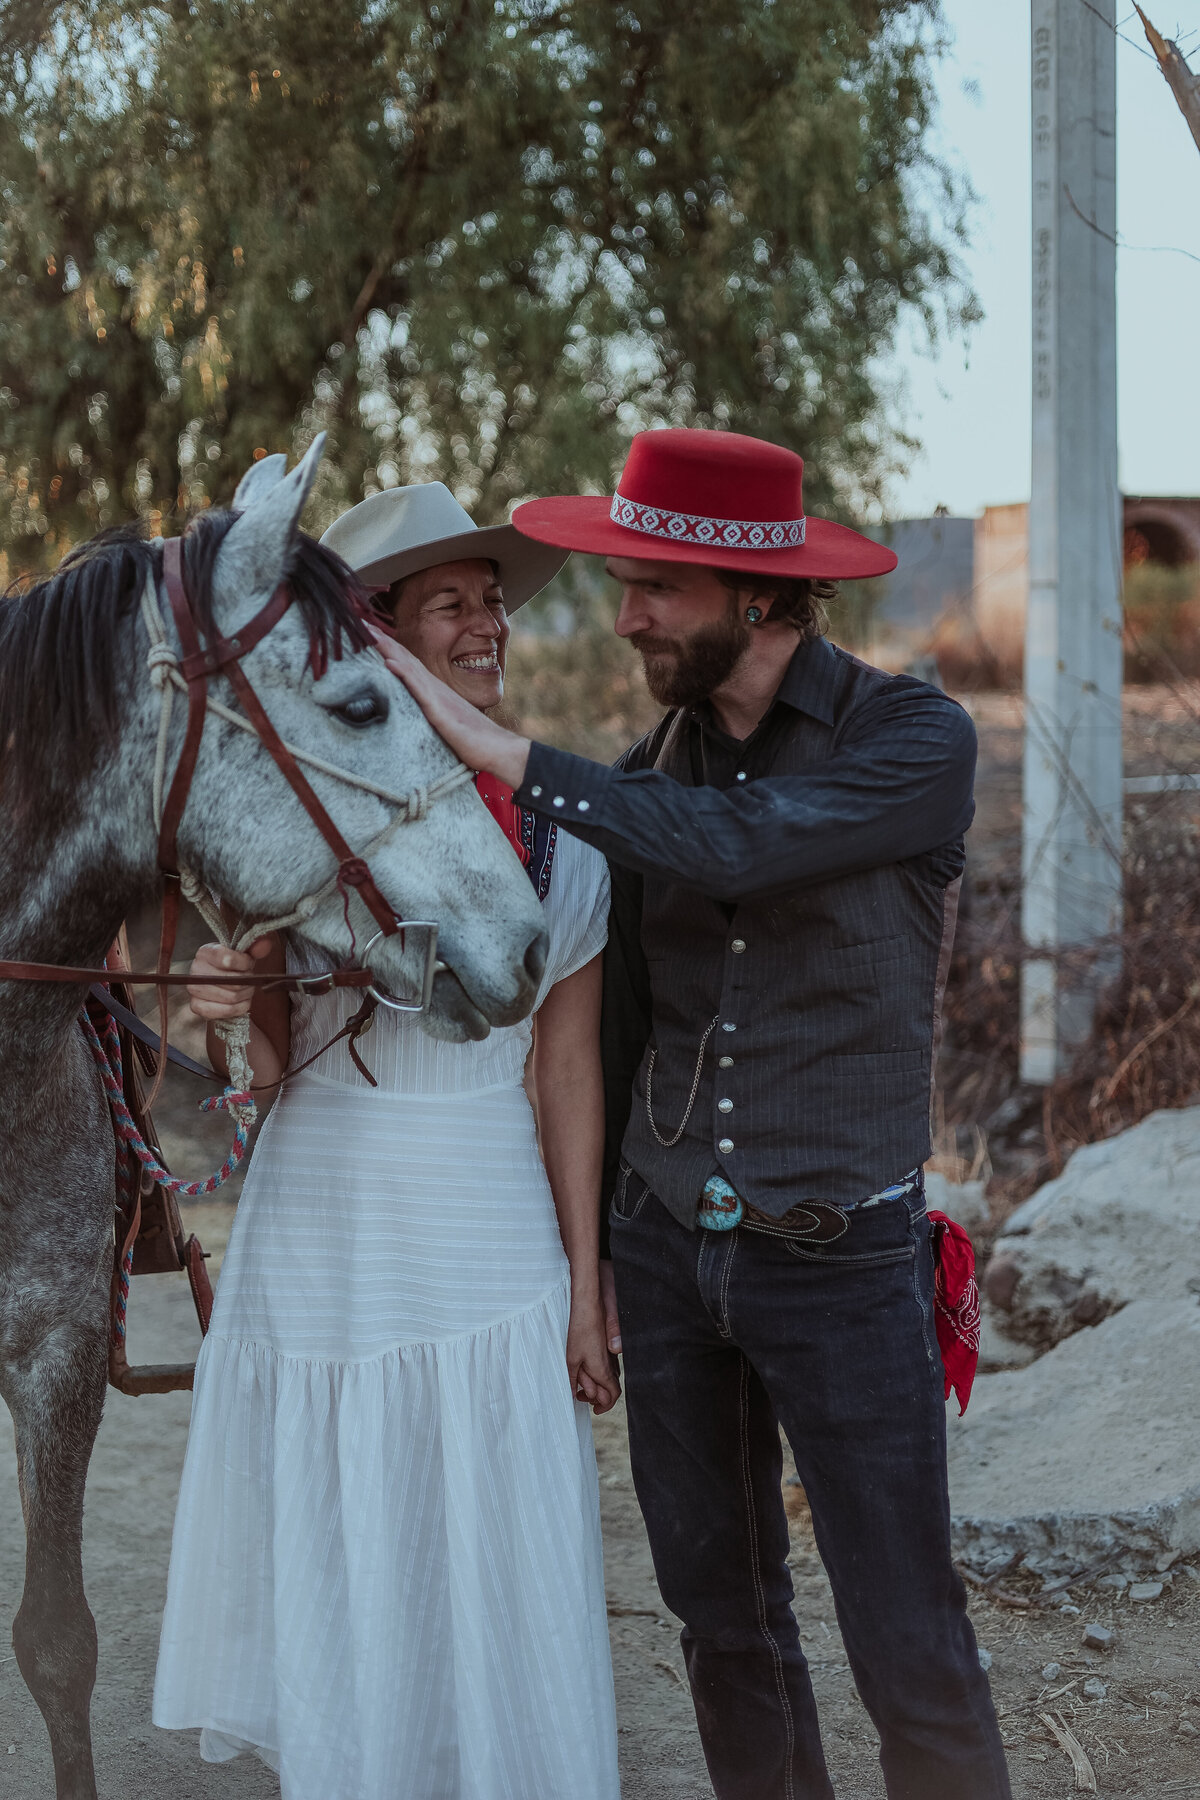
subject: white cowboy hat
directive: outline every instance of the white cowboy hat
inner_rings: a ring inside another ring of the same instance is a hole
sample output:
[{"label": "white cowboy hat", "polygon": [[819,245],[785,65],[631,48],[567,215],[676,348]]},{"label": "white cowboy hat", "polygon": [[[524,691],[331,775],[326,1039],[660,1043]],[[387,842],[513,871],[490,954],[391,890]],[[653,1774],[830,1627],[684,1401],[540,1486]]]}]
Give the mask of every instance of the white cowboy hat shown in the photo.
[{"label": "white cowboy hat", "polygon": [[324,533],[320,542],[335,551],[369,587],[383,588],[408,575],[443,563],[476,558],[488,559],[496,565],[507,610],[511,613],[544,588],[567,560],[568,551],[530,540],[508,525],[481,529],[441,482],[388,489],[369,497],[340,516]]}]

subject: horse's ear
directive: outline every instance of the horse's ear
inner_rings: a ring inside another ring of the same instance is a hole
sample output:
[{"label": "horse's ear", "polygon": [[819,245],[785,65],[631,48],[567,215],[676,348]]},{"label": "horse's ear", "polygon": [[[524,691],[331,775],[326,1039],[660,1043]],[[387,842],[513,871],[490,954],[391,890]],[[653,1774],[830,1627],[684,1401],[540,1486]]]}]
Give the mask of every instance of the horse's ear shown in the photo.
[{"label": "horse's ear", "polygon": [[268,485],[263,481],[261,493],[256,483],[249,502],[228,533],[221,546],[214,571],[214,588],[221,598],[230,601],[259,596],[274,589],[282,576],[305,502],[314,483],[325,440],[324,432],[317,435],[303,459],[292,471]]},{"label": "horse's ear", "polygon": [[287,468],[287,456],[281,452],[262,457],[251,466],[239,483],[232,501],[232,511],[243,512],[262,498],[284,478]]}]

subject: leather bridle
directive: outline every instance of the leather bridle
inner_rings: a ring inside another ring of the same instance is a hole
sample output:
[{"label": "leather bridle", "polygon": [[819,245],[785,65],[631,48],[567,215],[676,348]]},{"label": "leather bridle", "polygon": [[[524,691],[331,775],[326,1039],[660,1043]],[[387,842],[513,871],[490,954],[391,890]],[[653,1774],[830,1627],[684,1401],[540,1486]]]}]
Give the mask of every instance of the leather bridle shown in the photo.
[{"label": "leather bridle", "polygon": [[[209,695],[209,679],[222,674],[231,684],[253,732],[274,761],[337,861],[337,875],[326,887],[356,890],[378,927],[365,950],[378,940],[419,925],[433,933],[420,1004],[400,1003],[400,1010],[424,1011],[429,1002],[437,928],[423,921],[401,921],[380,891],[364,856],[355,852],[343,837],[299,766],[298,754],[278,734],[240,662],[287,613],[294,598],[286,583],[281,583],[268,601],[235,636],[203,641],[185,581],[181,537],[163,541],[163,576],[182,653],[180,659],[152,638],[150,667],[163,666],[162,678],[187,689],[187,714],[182,748],[162,806],[158,832],[157,862],[164,882],[159,948],[154,972],[120,970],[121,981],[153,983],[158,991],[160,1054],[147,1109],[158,1095],[167,1062],[167,989],[179,985],[231,985],[324,993],[333,988],[366,989],[392,1006],[399,1003],[377,990],[371,968],[338,968],[311,975],[258,972],[206,976],[170,973],[184,894],[177,836],[194,776],[207,713],[215,709],[239,725],[243,723]],[[0,960],[0,980],[104,983],[114,970]],[[375,848],[399,824],[423,816],[429,802],[474,778],[460,765],[418,796],[387,795],[399,809],[390,826],[372,842]],[[338,770],[328,772],[383,796],[383,791]],[[164,740],[170,694],[164,692]]]}]

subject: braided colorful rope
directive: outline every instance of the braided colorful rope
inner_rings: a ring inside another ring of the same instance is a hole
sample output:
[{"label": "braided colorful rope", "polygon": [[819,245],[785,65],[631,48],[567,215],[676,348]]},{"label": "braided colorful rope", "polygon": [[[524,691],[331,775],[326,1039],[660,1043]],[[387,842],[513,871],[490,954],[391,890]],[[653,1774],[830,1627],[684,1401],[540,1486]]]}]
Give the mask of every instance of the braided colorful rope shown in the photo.
[{"label": "braided colorful rope", "polygon": [[[79,1015],[84,1034],[99,1071],[112,1114],[117,1140],[116,1173],[118,1208],[121,1218],[131,1218],[139,1178],[138,1164],[145,1168],[158,1184],[193,1198],[214,1192],[234,1173],[245,1153],[251,1129],[258,1114],[251,1093],[226,1087],[221,1096],[212,1096],[199,1104],[202,1111],[226,1110],[234,1122],[235,1140],[220,1170],[202,1182],[188,1182],[166,1170],[139,1133],[124,1099],[122,1054],[116,1021],[107,1018],[102,1039],[85,1008]],[[121,1343],[125,1341],[129,1287],[132,1274],[133,1244],[123,1255],[112,1324],[114,1341]]]},{"label": "braided colorful rope", "polygon": [[108,1019],[102,1039],[85,1010],[80,1016],[83,1029],[106,1091],[120,1143],[125,1147],[126,1155],[120,1160],[128,1164],[128,1173],[117,1180],[133,1180],[132,1157],[162,1186],[190,1198],[213,1193],[231,1177],[243,1158],[258,1112],[251,1092],[227,1087],[220,1096],[212,1096],[200,1103],[201,1112],[227,1110],[234,1124],[235,1140],[221,1168],[203,1181],[190,1182],[167,1171],[138,1132],[124,1099],[120,1044],[116,1023]]}]

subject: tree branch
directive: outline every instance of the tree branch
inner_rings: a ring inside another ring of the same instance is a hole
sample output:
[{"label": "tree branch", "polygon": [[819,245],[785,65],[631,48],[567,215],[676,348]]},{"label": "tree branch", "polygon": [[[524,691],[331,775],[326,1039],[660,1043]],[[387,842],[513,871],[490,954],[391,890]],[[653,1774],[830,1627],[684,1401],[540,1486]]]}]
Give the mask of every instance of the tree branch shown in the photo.
[{"label": "tree branch", "polygon": [[1200,149],[1200,78],[1194,74],[1175,43],[1162,37],[1135,0],[1135,9],[1142,21],[1145,33],[1166,80],[1188,125],[1196,145]]}]

